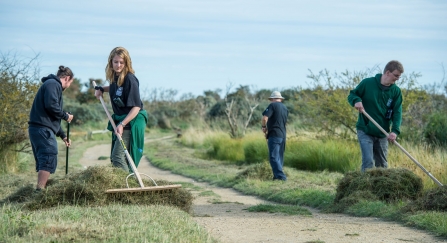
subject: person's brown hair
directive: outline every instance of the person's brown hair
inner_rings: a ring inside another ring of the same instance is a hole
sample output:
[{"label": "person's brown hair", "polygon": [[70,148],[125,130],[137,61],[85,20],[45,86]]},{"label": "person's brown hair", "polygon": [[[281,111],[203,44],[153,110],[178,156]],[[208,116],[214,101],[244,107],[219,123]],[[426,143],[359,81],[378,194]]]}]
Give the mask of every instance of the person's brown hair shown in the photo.
[{"label": "person's brown hair", "polygon": [[113,69],[113,64],[112,62],[114,57],[117,55],[122,58],[123,58],[124,62],[124,67],[122,72],[121,72],[117,82],[118,86],[122,86],[125,77],[129,72],[133,74],[135,73],[135,72],[132,67],[132,62],[129,53],[125,48],[121,47],[115,47],[111,52],[109,56],[107,65],[105,69],[106,74],[106,78],[110,83],[114,83],[115,81],[115,72]]},{"label": "person's brown hair", "polygon": [[404,71],[403,65],[398,61],[397,60],[393,60],[389,62],[388,62],[384,69],[383,74],[385,74],[387,70],[388,71],[393,72],[394,70],[398,70],[401,73],[405,72]]},{"label": "person's brown hair", "polygon": [[74,75],[72,71],[69,67],[64,67],[62,64],[61,67],[60,65],[56,76],[60,78],[64,78],[64,77],[68,76],[70,77],[70,81],[74,76]]}]

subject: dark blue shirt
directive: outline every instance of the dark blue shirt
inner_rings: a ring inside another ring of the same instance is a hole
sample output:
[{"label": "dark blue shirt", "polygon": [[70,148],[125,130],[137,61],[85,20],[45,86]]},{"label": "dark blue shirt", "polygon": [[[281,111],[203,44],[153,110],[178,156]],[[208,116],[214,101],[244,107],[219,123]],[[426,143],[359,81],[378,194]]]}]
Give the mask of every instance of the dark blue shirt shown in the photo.
[{"label": "dark blue shirt", "polygon": [[288,111],[284,104],[280,102],[272,102],[266,109],[262,114],[264,116],[268,116],[267,127],[268,132],[267,137],[275,137],[286,138],[286,125],[288,117]]}]

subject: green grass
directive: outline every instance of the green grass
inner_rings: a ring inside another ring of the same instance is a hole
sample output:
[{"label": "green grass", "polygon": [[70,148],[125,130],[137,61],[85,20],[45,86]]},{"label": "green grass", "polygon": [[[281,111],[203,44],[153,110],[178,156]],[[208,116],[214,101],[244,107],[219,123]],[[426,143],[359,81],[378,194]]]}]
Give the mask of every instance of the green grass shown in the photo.
[{"label": "green grass", "polygon": [[57,207],[51,210],[47,210],[28,212],[9,206],[1,207],[0,226],[0,242],[105,242],[203,242],[215,242],[203,228],[198,226],[192,218],[186,212],[163,206],[117,205],[102,207]]}]

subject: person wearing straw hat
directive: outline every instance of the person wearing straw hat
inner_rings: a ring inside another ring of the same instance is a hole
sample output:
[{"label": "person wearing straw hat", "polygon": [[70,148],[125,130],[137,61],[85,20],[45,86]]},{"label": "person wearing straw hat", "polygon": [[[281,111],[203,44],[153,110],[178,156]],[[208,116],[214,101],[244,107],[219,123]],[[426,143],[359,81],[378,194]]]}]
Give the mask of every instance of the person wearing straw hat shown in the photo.
[{"label": "person wearing straw hat", "polygon": [[264,111],[262,114],[262,130],[267,140],[269,152],[269,159],[273,174],[273,180],[277,180],[286,181],[287,178],[283,170],[284,160],[284,155],[286,140],[286,125],[288,117],[288,111],[286,107],[282,102],[284,99],[279,91],[273,91],[269,99],[271,103]]},{"label": "person wearing straw hat", "polygon": [[[361,171],[363,172],[367,169],[378,167],[388,168],[387,158],[388,148],[388,141],[393,142],[400,133],[400,127],[402,119],[402,93],[399,87],[395,83],[401,76],[404,71],[403,65],[399,61],[391,60],[385,67],[382,74],[377,74],[373,77],[367,78],[362,80],[355,89],[351,90],[347,98],[350,105],[359,111],[358,120],[356,124],[357,135],[362,155],[362,160]],[[381,127],[389,133],[388,137],[383,133],[361,112],[366,111]]]}]

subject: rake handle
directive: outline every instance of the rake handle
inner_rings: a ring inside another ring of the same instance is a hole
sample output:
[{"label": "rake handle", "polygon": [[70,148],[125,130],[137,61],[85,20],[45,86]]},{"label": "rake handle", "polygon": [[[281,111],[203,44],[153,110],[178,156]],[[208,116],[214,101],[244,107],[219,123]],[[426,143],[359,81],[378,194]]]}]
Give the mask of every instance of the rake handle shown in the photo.
[{"label": "rake handle", "polygon": [[[66,168],[65,173],[67,176],[68,172],[68,160],[69,152],[69,148],[67,145],[66,150]],[[69,140],[70,126],[70,122],[67,122],[67,141],[71,141]]]},{"label": "rake handle", "polygon": [[[438,186],[442,187],[444,185],[440,182],[428,171],[413,157],[395,140],[392,142],[401,149],[412,161],[428,175]],[[372,117],[368,114],[367,114],[365,110],[360,111],[380,130],[388,137],[389,135]]]},{"label": "rake handle", "polygon": [[[105,103],[102,96],[99,97],[102,105],[113,128],[115,134],[119,140],[124,150],[126,157],[128,160],[130,165],[133,172],[137,178],[139,184],[141,188],[144,188],[144,185],[142,180],[138,172],[133,160],[128,152],[126,147],[122,138],[116,131],[116,126],[109,112],[106,107]],[[93,87],[97,86],[96,85],[95,81],[92,81],[92,82]]]}]

